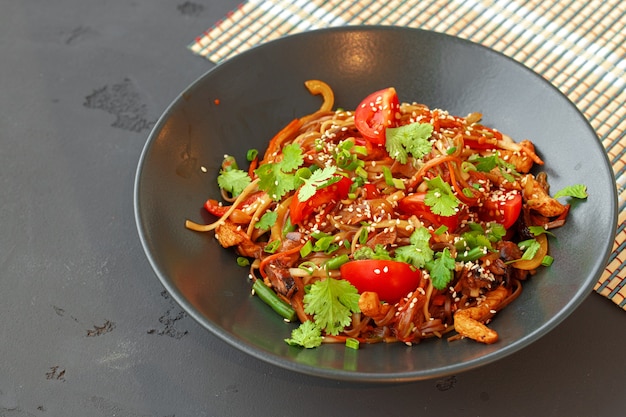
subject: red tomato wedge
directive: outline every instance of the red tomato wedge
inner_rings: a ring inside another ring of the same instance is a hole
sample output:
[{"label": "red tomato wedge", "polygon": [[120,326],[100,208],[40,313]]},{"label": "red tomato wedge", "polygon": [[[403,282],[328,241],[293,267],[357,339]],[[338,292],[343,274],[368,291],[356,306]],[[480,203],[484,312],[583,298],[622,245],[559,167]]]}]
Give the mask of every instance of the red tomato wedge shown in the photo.
[{"label": "red tomato wedge", "polygon": [[355,125],[364,138],[377,145],[384,145],[386,140],[385,131],[387,127],[393,127],[397,126],[397,120],[396,115],[399,109],[399,100],[395,89],[391,87],[373,93],[366,97],[357,107],[354,115]]},{"label": "red tomato wedge", "polygon": [[422,275],[420,271],[405,263],[391,260],[356,260],[347,262],[340,267],[340,271],[342,278],[348,281],[357,288],[360,294],[366,291],[376,292],[381,300],[391,303],[396,303],[419,286]]},{"label": "red tomato wedge", "polygon": [[411,194],[405,197],[398,202],[398,210],[404,214],[415,215],[420,219],[429,221],[436,228],[442,225],[446,226],[449,232],[454,232],[459,224],[459,215],[457,214],[450,216],[443,216],[435,214],[431,211],[430,207],[424,203],[426,192]]},{"label": "red tomato wedge", "polygon": [[519,217],[522,207],[522,197],[519,192],[513,190],[508,192],[502,193],[499,198],[492,198],[485,201],[479,215],[482,221],[492,222],[494,221],[501,224],[507,229],[513,226]]},{"label": "red tomato wedge", "polygon": [[304,201],[298,199],[299,190],[295,194],[290,205],[290,216],[293,224],[300,224],[310,216],[316,210],[326,205],[327,209],[329,204],[335,204],[340,200],[345,199],[348,195],[350,188],[352,184],[352,180],[340,175],[341,179],[337,182],[326,187],[318,189],[312,197]]}]

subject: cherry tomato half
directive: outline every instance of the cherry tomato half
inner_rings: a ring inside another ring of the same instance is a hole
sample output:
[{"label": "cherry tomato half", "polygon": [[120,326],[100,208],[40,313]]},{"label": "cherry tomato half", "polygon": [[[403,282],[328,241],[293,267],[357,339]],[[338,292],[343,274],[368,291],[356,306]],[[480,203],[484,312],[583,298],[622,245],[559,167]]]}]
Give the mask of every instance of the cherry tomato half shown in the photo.
[{"label": "cherry tomato half", "polygon": [[398,210],[404,214],[415,215],[422,220],[426,220],[433,224],[433,227],[436,228],[442,225],[446,226],[449,232],[454,232],[459,224],[459,215],[458,213],[452,216],[443,216],[435,214],[431,211],[430,207],[424,203],[426,192],[411,194],[405,197],[398,202]]},{"label": "cherry tomato half", "polygon": [[396,303],[410,292],[415,290],[419,286],[422,275],[420,270],[414,268],[408,264],[401,262],[389,260],[360,260],[350,261],[344,264],[340,268],[341,277],[355,286],[360,293],[367,291],[376,292],[381,300],[391,303]]},{"label": "cherry tomato half", "polygon": [[490,222],[494,221],[501,224],[507,229],[514,225],[520,214],[522,206],[522,197],[519,192],[512,190],[502,194],[500,198],[490,198],[485,201],[479,214],[482,221]]},{"label": "cherry tomato half", "polygon": [[315,210],[320,208],[325,205],[335,204],[340,200],[345,199],[348,195],[353,180],[340,175],[341,179],[337,182],[326,187],[318,189],[312,197],[304,201],[298,200],[298,195],[299,189],[295,194],[290,205],[290,216],[293,224],[300,224],[310,216]]},{"label": "cherry tomato half", "polygon": [[395,127],[397,123],[396,115],[399,109],[399,100],[395,89],[392,87],[372,93],[368,96],[359,104],[355,110],[354,118],[356,127],[365,138],[375,144],[380,145],[385,145],[385,131],[387,127]]}]

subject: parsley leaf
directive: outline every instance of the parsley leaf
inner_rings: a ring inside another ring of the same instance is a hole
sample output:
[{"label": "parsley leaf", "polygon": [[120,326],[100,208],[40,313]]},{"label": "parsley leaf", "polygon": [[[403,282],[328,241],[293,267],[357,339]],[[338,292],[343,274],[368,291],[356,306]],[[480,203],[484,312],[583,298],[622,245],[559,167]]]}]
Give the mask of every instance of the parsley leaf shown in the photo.
[{"label": "parsley leaf", "polygon": [[296,189],[303,181],[292,172],[303,164],[304,160],[300,146],[297,144],[288,144],[283,147],[283,157],[280,161],[264,164],[257,168],[254,172],[259,178],[259,189],[266,191],[273,200],[278,201],[287,193]]},{"label": "parsley leaf", "polygon": [[432,283],[434,287],[439,290],[444,290],[452,280],[453,276],[453,272],[456,264],[450,253],[448,248],[446,248],[441,252],[436,253],[435,259],[427,264],[427,269],[429,270]]},{"label": "parsley leaf", "polygon": [[268,229],[273,225],[276,223],[277,217],[277,213],[274,211],[268,211],[264,213],[264,214],[261,218],[257,223],[255,223],[254,227],[263,230]]},{"label": "parsley leaf", "polygon": [[409,239],[410,243],[409,245],[398,247],[395,251],[395,256],[396,260],[410,264],[418,268],[425,267],[426,263],[432,260],[434,252],[430,247],[430,240],[431,236],[429,231],[426,228],[422,227],[415,230],[411,235]]},{"label": "parsley leaf", "polygon": [[433,130],[433,126],[428,123],[413,123],[399,127],[386,129],[386,148],[390,156],[403,164],[407,162],[408,156],[410,154],[419,159],[430,153],[432,149],[432,145],[429,140]]},{"label": "parsley leaf", "polygon": [[218,186],[222,189],[229,193],[234,197],[238,196],[251,182],[250,177],[247,172],[239,169],[233,169],[229,170],[222,170],[217,178]]},{"label": "parsley leaf", "polygon": [[439,174],[438,176],[430,180],[425,180],[426,183],[429,189],[424,199],[424,203],[429,206],[434,214],[445,216],[450,216],[454,215],[459,204],[459,200],[454,195],[450,185],[443,180]]},{"label": "parsley leaf", "polygon": [[300,202],[304,202],[313,196],[318,189],[323,188],[341,180],[341,177],[335,176],[336,168],[335,166],[329,166],[322,169],[315,170],[310,177],[304,180],[304,183],[298,192],[298,199]]},{"label": "parsley leaf", "polygon": [[301,346],[305,348],[314,348],[320,346],[322,342],[321,330],[314,322],[310,320],[300,324],[300,326],[293,330],[290,338],[283,340],[291,346]]},{"label": "parsley leaf", "polygon": [[577,185],[568,186],[558,191],[554,196],[555,199],[562,197],[572,197],[581,199],[585,199],[588,197],[587,190],[586,186],[582,184],[575,184]]},{"label": "parsley leaf", "polygon": [[347,281],[327,277],[326,279],[318,281],[311,285],[309,292],[304,295],[304,311],[308,314],[313,315],[316,324],[327,333],[331,335],[336,335],[342,331],[344,327],[351,323],[352,313],[360,311],[358,304],[359,295],[357,289]]}]

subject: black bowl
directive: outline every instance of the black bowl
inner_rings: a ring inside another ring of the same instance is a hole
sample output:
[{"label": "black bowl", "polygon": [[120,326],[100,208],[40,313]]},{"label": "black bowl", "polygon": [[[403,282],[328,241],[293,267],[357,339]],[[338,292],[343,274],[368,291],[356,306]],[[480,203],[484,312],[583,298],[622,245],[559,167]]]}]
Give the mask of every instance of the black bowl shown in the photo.
[{"label": "black bowl", "polygon": [[[171,296],[201,325],[230,344],[258,358],[294,371],[335,379],[359,381],[408,381],[442,376],[481,366],[506,356],[534,342],[561,322],[586,298],[603,271],[612,248],[617,217],[617,199],[614,178],[604,149],[586,120],[569,100],[541,77],[515,61],[477,44],[439,33],[395,27],[344,27],[317,31],[291,36],[254,48],[210,70],[179,95],[161,117],[149,137],[139,163],[135,187],[135,212],[140,238],[152,267]],[[402,101],[417,101],[461,115],[476,111],[484,114],[483,122],[519,140],[530,138],[537,147],[553,190],[580,182],[588,186],[589,200],[574,202],[567,224],[556,231],[558,237],[550,242],[555,264],[542,270],[526,284],[522,296],[496,316],[491,326],[500,333],[500,341],[490,346],[470,341],[429,340],[411,347],[402,344],[362,346],[358,351],[337,344],[309,350],[289,346],[283,341],[293,329],[250,292],[247,270],[236,265],[236,253],[222,248],[210,233],[195,233],[184,228],[185,219],[209,222],[201,207],[207,198],[220,198],[215,179],[224,154],[231,154],[243,162],[248,148],[264,149],[269,139],[290,120],[318,109],[321,98],[311,96],[302,84],[309,79],[322,79],[335,90],[337,107],[354,108],[367,93],[394,85]]]}]

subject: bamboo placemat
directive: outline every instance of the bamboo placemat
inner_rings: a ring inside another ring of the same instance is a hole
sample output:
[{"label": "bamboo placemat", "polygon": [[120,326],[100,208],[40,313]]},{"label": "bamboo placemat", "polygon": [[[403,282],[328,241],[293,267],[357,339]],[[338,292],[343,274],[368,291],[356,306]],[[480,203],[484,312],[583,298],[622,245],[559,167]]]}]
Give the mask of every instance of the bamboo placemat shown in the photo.
[{"label": "bamboo placemat", "polygon": [[589,120],[604,146],[613,165],[619,198],[619,215],[614,248],[604,274],[595,286],[595,290],[626,310],[626,167],[622,158],[625,154],[626,100],[625,86],[626,72],[626,3],[619,0],[595,1],[517,0],[447,0],[413,1],[391,0],[249,0],[229,13],[225,18],[196,38],[188,47],[192,52],[218,63],[253,46],[290,34],[324,27],[365,24],[406,26],[446,33],[482,44],[515,59],[540,74],[567,96]]}]

